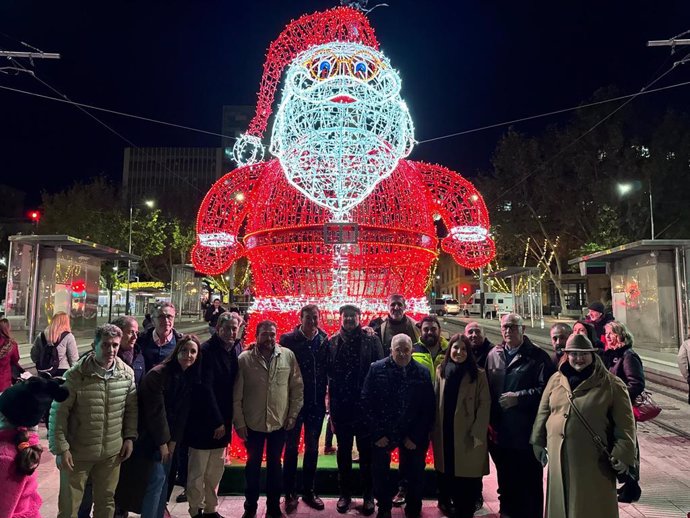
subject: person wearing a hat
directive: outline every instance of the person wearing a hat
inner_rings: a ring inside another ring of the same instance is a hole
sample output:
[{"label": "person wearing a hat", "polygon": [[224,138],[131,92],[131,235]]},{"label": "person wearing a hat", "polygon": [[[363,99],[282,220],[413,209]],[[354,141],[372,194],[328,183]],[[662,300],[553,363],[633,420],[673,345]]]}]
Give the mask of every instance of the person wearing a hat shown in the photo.
[{"label": "person wearing a hat", "polygon": [[612,314],[607,312],[603,303],[599,301],[596,301],[588,305],[588,314],[584,322],[594,325],[595,335],[602,343],[605,343],[605,325],[615,319]]},{"label": "person wearing a hat", "polygon": [[53,400],[62,401],[68,397],[68,391],[61,387],[57,380],[48,380],[38,377],[33,377],[9,388],[0,394],[0,483],[2,490],[0,497],[0,517],[5,518],[41,518],[40,511],[42,500],[38,492],[38,482],[35,471],[40,462],[42,451],[37,431],[37,425]]},{"label": "person wearing a hat", "polygon": [[[622,381],[607,370],[592,344],[585,335],[573,334],[568,339],[564,350],[567,359],[561,362],[558,372],[551,377],[543,393],[530,440],[536,457],[544,465],[548,465],[546,510],[544,515],[550,518],[585,517],[592,518],[610,518],[619,516],[616,488],[616,476],[627,472],[636,462],[636,434],[633,414],[627,389]],[[599,436],[606,450],[606,454],[596,445],[593,435]]]},{"label": "person wearing a hat", "polygon": [[338,441],[337,458],[340,496],[335,509],[340,513],[347,513],[352,503],[352,495],[355,483],[352,471],[352,450],[355,437],[360,460],[360,474],[364,500],[361,513],[371,515],[375,510],[373,492],[372,465],[372,438],[362,405],[362,388],[371,364],[383,358],[383,350],[381,342],[377,336],[365,333],[360,325],[361,311],[358,306],[347,304],[340,307],[341,327],[339,333],[330,338],[328,384],[329,389],[331,425]]}]

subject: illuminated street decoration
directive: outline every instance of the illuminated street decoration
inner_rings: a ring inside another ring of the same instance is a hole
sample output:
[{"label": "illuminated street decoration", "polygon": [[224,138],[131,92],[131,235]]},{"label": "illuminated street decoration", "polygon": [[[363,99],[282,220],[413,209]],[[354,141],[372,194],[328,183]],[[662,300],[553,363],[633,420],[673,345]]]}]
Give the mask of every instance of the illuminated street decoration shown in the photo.
[{"label": "illuminated street decoration", "polygon": [[[338,307],[348,302],[363,308],[362,323],[387,312],[386,299],[392,292],[405,295],[412,316],[429,313],[425,294],[431,268],[441,248],[467,269],[486,265],[495,255],[486,205],[474,186],[460,175],[441,166],[406,160],[413,146],[413,126],[406,106],[400,96],[400,78],[381,51],[366,17],[355,9],[341,7],[293,20],[268,49],[255,117],[233,151],[241,167],[225,175],[213,186],[202,203],[197,220],[198,239],[191,256],[196,269],[207,274],[223,274],[239,257],[248,257],[254,281],[253,321],[269,318],[278,322],[279,332],[287,332],[297,321],[300,307],[313,302],[321,308],[321,325],[331,333],[339,328]],[[262,140],[278,83],[286,68],[286,84],[273,128],[270,151],[276,158],[263,162]],[[441,220],[449,232],[439,243],[435,222]]]}]

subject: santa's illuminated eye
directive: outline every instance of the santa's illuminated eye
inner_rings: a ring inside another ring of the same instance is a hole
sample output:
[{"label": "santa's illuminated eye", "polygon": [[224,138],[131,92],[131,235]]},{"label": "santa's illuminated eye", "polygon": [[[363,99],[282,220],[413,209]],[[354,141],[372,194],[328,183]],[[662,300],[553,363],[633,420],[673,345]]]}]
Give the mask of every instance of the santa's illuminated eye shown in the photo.
[{"label": "santa's illuminated eye", "polygon": [[355,63],[355,74],[361,76],[365,76],[367,73],[367,68],[368,68],[366,63],[362,61]]},{"label": "santa's illuminated eye", "polygon": [[332,67],[330,62],[325,60],[324,60],[319,63],[318,72],[319,70],[319,75],[320,77],[324,77],[328,76],[330,72]]}]

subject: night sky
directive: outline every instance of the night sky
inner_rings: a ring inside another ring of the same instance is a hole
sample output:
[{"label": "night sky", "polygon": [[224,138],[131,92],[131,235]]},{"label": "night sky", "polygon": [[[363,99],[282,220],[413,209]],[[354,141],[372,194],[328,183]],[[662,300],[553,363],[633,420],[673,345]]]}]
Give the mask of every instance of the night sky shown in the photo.
[{"label": "night sky", "polygon": [[[690,28],[690,2],[657,0],[497,1],[433,1],[387,0],[390,7],[379,7],[369,15],[382,48],[403,77],[403,96],[410,107],[419,140],[575,105],[589,98],[597,88],[613,84],[623,93],[633,93],[690,49],[681,47],[674,58],[668,48],[646,48],[646,40],[669,38]],[[3,0],[0,4],[0,49],[27,50],[17,40],[24,41],[46,52],[61,52],[62,60],[35,60],[36,76],[77,101],[220,133],[223,104],[255,104],[266,48],[290,20],[306,13],[337,5],[337,1],[305,0],[203,1],[124,1],[110,2]],[[69,186],[73,181],[104,173],[117,182],[121,181],[123,149],[127,144],[73,107],[0,89],[0,182],[27,191],[29,204],[39,202],[41,189],[52,191]],[[417,146],[410,158],[441,163],[471,177],[478,169],[487,168],[498,138],[507,127]],[[139,146],[220,146],[220,138],[101,113],[95,115]],[[671,106],[687,111],[689,86],[635,100],[659,111]],[[30,76],[0,74],[0,86],[56,95]],[[656,86],[690,81],[690,68],[680,67]],[[537,132],[559,119],[549,118],[515,126],[520,131]],[[0,57],[0,68],[9,64]]]}]

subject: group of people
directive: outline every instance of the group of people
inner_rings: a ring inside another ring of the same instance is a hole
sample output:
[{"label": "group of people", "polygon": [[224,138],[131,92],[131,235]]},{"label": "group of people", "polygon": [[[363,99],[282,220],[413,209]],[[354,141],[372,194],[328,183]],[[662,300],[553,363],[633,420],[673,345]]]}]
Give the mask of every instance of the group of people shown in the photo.
[{"label": "group of people", "polygon": [[[536,518],[544,515],[543,468],[548,465],[546,517],[617,516],[617,502],[639,499],[639,453],[631,404],[644,388],[644,374],[630,334],[621,322],[605,323],[603,352],[595,346],[596,332],[583,322],[583,332],[554,328],[551,337],[558,335],[553,357],[529,341],[520,316],[512,313],[501,318],[502,344],[492,345],[477,322],[468,323],[463,333],[444,339],[440,321],[432,314],[415,323],[406,313],[405,298],[392,294],[387,317],[365,326],[357,305],[340,307],[341,330],[330,338],[319,326],[320,310],[315,304],[302,307],[298,327],[278,338],[276,324],[265,320],[256,325],[256,342],[243,348],[239,338],[244,321],[238,313],[220,312],[211,338],[203,344],[193,335],[182,335],[174,329],[175,307],[166,302],[155,310],[152,328],[139,335],[136,319],[124,316],[97,329],[92,351],[82,356],[64,373],[66,397],[52,403],[48,442],[60,469],[59,518],[70,518],[93,507],[93,518],[109,518],[135,512],[146,518],[163,518],[176,473],[184,477],[190,517],[219,517],[217,492],[233,427],[246,446],[244,518],[255,518],[260,492],[260,471],[265,449],[267,518],[281,517],[281,495],[288,515],[296,511],[300,499],[318,511],[325,507],[315,488],[319,440],[327,410],[336,439],[339,492],[336,511],[346,514],[353,506],[353,495],[362,493],[361,513],[388,518],[394,505],[404,504],[406,518],[420,517],[426,453],[432,447],[438,487],[438,506],[447,517],[470,518],[482,504],[482,478],[489,473],[489,454],[496,466],[502,518]],[[303,477],[297,487],[298,445],[304,431]],[[400,465],[396,477],[390,469],[392,452],[398,449]],[[359,477],[353,476],[353,445],[359,453]],[[58,343],[66,337],[48,332],[47,340]],[[616,479],[625,483],[617,496]]]}]

